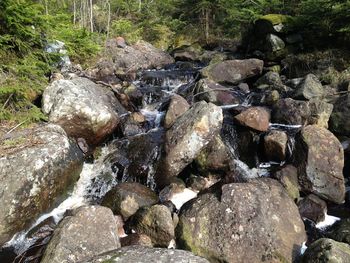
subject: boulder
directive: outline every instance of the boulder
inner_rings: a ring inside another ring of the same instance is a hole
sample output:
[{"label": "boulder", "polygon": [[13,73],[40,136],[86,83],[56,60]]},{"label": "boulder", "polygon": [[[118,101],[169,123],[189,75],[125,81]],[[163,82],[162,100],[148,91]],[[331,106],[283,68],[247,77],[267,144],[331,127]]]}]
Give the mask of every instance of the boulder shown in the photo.
[{"label": "boulder", "polygon": [[330,120],[330,129],[337,134],[341,135],[350,136],[350,94],[342,96],[335,102],[334,107]]},{"label": "boulder", "polygon": [[277,52],[282,50],[285,48],[285,44],[283,40],[281,38],[274,34],[268,34],[266,37],[266,49],[271,52]]},{"label": "boulder", "polygon": [[307,125],[308,121],[311,114],[308,102],[302,101],[294,100],[290,98],[280,99],[274,106],[272,114],[272,118],[273,122],[291,125]]},{"label": "boulder", "polygon": [[264,108],[262,107],[251,107],[246,110],[235,116],[235,119],[240,125],[248,127],[258,131],[266,131],[269,129],[270,119],[270,112]]},{"label": "boulder", "polygon": [[172,216],[170,210],[166,206],[162,205],[156,205],[149,207],[144,207],[138,210],[136,214],[131,218],[127,225],[127,227],[133,230],[139,234],[145,234],[151,238],[152,242],[155,246],[168,247],[171,240],[175,238],[174,230],[174,226]]},{"label": "boulder", "polygon": [[344,156],[343,149],[339,141],[331,132],[324,128],[314,125],[304,127],[297,139],[295,154],[295,164],[298,168],[299,182],[302,190],[313,193],[324,199],[337,203],[343,203],[345,196],[345,186],[343,173],[344,161]]},{"label": "boulder", "polygon": [[296,167],[292,165],[286,165],[280,170],[276,172],[275,176],[280,182],[286,190],[289,196],[295,201],[296,201],[300,198],[298,179],[298,172]]},{"label": "boulder", "polygon": [[327,211],[327,206],[326,202],[321,199],[317,196],[313,194],[310,194],[301,200],[298,204],[300,215],[304,218],[311,220],[316,224],[325,220],[325,215]]},{"label": "boulder", "polygon": [[193,44],[190,46],[183,46],[179,48],[178,48],[172,52],[174,58],[178,61],[200,61],[201,59],[201,55],[203,52],[199,44]]},{"label": "boulder", "polygon": [[57,80],[50,84],[45,90],[43,94],[43,112],[49,115],[49,121],[58,124],[64,128],[68,135],[77,138],[83,138],[87,141],[89,145],[96,145],[105,139],[108,135],[112,133],[119,123],[119,119],[118,115],[126,112],[111,91],[85,78],[75,78],[70,80]]},{"label": "boulder", "polygon": [[152,241],[151,238],[143,234],[133,233],[120,239],[122,248],[123,247],[130,246],[138,246],[149,247],[153,247]]},{"label": "boulder", "polygon": [[350,262],[350,247],[348,244],[335,241],[331,239],[321,238],[310,245],[304,254],[302,262],[305,263],[321,263],[319,262],[326,263],[345,263]]},{"label": "boulder", "polygon": [[243,262],[247,263],[256,262],[291,262],[296,259],[300,252],[300,248],[306,237],[304,226],[296,206],[279,183],[271,179],[262,179],[244,183],[223,185],[218,192],[205,193],[184,205],[180,213],[180,219],[177,229],[177,243],[179,247],[188,250],[213,262]]},{"label": "boulder", "polygon": [[122,216],[126,220],[131,216],[136,213],[139,208],[156,204],[159,201],[156,193],[147,187],[138,183],[120,183],[106,194],[102,201],[101,205],[112,209],[113,213]]},{"label": "boulder", "polygon": [[182,115],[166,133],[165,138],[165,154],[159,165],[159,168],[156,174],[156,179],[159,185],[165,185],[170,178],[176,176],[189,164],[198,156],[202,149],[204,149],[215,136],[219,134],[222,124],[223,118],[222,109],[213,104],[202,101],[193,105],[192,108]]},{"label": "boulder", "polygon": [[57,227],[46,249],[41,262],[46,263],[79,262],[92,257],[111,250],[120,248],[120,242],[118,236],[118,229],[112,211],[107,208],[99,206],[83,206],[73,211],[62,220]]},{"label": "boulder", "polygon": [[264,137],[264,146],[266,155],[268,159],[268,160],[275,161],[284,161],[286,158],[287,150],[288,136],[284,131],[274,130],[270,132]]},{"label": "boulder", "polygon": [[284,91],[286,88],[284,84],[283,84],[280,76],[279,73],[270,71],[268,72],[256,81],[255,86],[259,89],[266,89],[266,88],[279,91]]},{"label": "boulder", "polygon": [[92,259],[84,261],[84,263],[114,262],[133,263],[161,263],[165,262],[170,263],[210,263],[207,260],[194,255],[191,253],[186,251],[161,248],[150,248],[138,246],[132,246],[130,247],[124,247],[120,249],[108,252],[98,256]]},{"label": "boulder", "polygon": [[339,242],[343,242],[349,244],[350,246],[350,218],[345,218],[347,219],[343,219],[333,225],[328,231],[327,236]]},{"label": "boulder", "polygon": [[144,41],[139,41],[133,45],[120,48],[115,45],[109,45],[106,49],[104,56],[99,63],[107,60],[113,62],[117,70],[119,69],[123,71],[124,73],[129,72],[135,72],[138,70],[142,70],[156,68],[160,68],[165,66],[174,62],[174,59],[168,54],[148,43]]},{"label": "boulder", "polygon": [[311,99],[309,102],[309,106],[311,115],[310,116],[308,122],[309,124],[313,124],[317,125],[321,127],[328,128],[328,123],[333,110],[333,105],[322,100],[318,99]]},{"label": "boulder", "polygon": [[221,172],[229,170],[232,156],[228,148],[219,134],[208,144],[206,148],[202,150],[195,160],[195,162],[198,168],[203,175],[207,175],[207,173],[215,171],[217,172]]},{"label": "boulder", "polygon": [[295,98],[300,99],[304,99],[308,100],[314,98],[319,98],[323,96],[324,92],[323,87],[321,83],[316,76],[312,74],[308,74],[303,80],[297,88],[295,92]]},{"label": "boulder", "polygon": [[247,59],[245,60],[229,60],[210,65],[202,70],[201,73],[203,77],[208,78],[218,83],[222,83],[237,84],[242,81],[248,78],[256,76],[261,74],[264,64],[262,60],[254,59]]},{"label": "boulder", "polygon": [[52,124],[48,124],[10,134],[6,139],[0,141],[0,179],[1,183],[0,198],[0,246],[10,239],[17,232],[23,230],[34,222],[39,215],[47,211],[54,206],[67,191],[72,184],[78,179],[83,163],[83,154],[74,142],[69,140],[64,130],[59,126]]},{"label": "boulder", "polygon": [[190,106],[186,100],[181,96],[174,94],[170,99],[169,105],[164,121],[164,127],[167,129],[171,127],[174,123],[178,117],[179,117],[187,111],[190,107]]},{"label": "boulder", "polygon": [[209,79],[201,79],[196,85],[195,89],[195,93],[194,97],[195,101],[205,100],[206,102],[210,102],[214,104],[219,106],[224,105],[236,104],[240,103],[239,98],[235,96],[231,89],[217,83]]}]

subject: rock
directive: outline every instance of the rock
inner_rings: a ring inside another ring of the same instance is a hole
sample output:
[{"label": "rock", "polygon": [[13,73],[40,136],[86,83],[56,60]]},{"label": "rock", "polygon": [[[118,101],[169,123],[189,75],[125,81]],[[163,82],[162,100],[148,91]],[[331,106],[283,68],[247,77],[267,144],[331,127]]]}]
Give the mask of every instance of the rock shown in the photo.
[{"label": "rock", "polygon": [[259,89],[265,89],[265,87],[268,87],[270,89],[274,90],[283,91],[286,89],[284,84],[282,82],[280,75],[276,72],[268,71],[270,72],[268,72],[256,81],[255,86]]},{"label": "rock", "polygon": [[119,119],[118,115],[126,112],[120,104],[112,92],[104,88],[85,78],[75,78],[71,80],[59,80],[52,83],[46,88],[43,94],[43,112],[49,115],[49,121],[58,124],[64,128],[68,135],[77,138],[83,138],[87,141],[89,145],[96,145],[105,139],[108,135],[112,133],[119,123]]},{"label": "rock", "polygon": [[54,233],[45,251],[43,258],[41,262],[46,263],[77,262],[83,261],[86,259],[111,250],[120,248],[120,242],[118,236],[118,229],[112,212],[110,209],[99,206],[83,206],[73,211],[71,215],[66,216],[59,224]]},{"label": "rock", "polygon": [[119,48],[113,45],[107,47],[105,52],[105,56],[101,59],[99,63],[101,63],[104,61],[112,61],[117,69],[120,69],[125,72],[135,72],[138,70],[142,70],[156,68],[160,68],[165,66],[174,62],[174,59],[168,54],[156,48],[149,43],[144,41],[140,41],[136,43],[136,44],[122,48]]},{"label": "rock", "polygon": [[308,121],[309,124],[314,124],[324,128],[328,128],[328,122],[332,113],[333,109],[333,105],[324,101],[317,99],[311,99],[309,102],[309,106],[311,114]]},{"label": "rock", "polygon": [[310,194],[301,200],[298,204],[300,214],[303,218],[307,218],[311,220],[317,224],[318,223],[324,221],[326,212],[327,212],[327,203],[315,195],[314,194]]},{"label": "rock", "polygon": [[270,33],[278,33],[283,32],[285,28],[285,24],[287,24],[289,17],[285,15],[279,14],[268,14],[259,18],[255,23],[255,28],[256,32],[261,34],[264,35]]},{"label": "rock", "polygon": [[266,37],[266,49],[270,51],[271,52],[275,52],[283,50],[285,48],[285,44],[283,40],[279,37],[276,35],[272,34],[268,34]]},{"label": "rock", "polygon": [[78,178],[82,167],[83,159],[83,154],[76,144],[68,139],[67,135],[61,127],[53,124],[48,124],[25,130],[12,134],[0,142],[0,179],[1,183],[0,198],[0,246],[5,242],[10,240],[15,233],[31,225],[38,216],[53,207],[59,199],[66,193],[68,189]]},{"label": "rock", "polygon": [[186,188],[183,186],[172,183],[171,184],[162,189],[163,190],[159,193],[159,197],[162,203],[167,203],[165,202],[170,201],[175,207],[178,210],[187,202],[197,196],[197,192],[194,192],[193,190]]},{"label": "rock", "polygon": [[288,194],[292,199],[292,200],[296,201],[300,198],[298,179],[298,173],[297,168],[292,165],[286,165],[280,170],[276,172],[275,176],[280,182],[286,190]]},{"label": "rock", "polygon": [[213,174],[209,174],[208,177],[197,176],[195,175],[190,175],[190,176],[187,181],[187,186],[193,190],[193,191],[200,192],[205,190],[209,188],[220,181],[222,179],[220,175]]},{"label": "rock", "polygon": [[126,42],[124,38],[119,36],[120,37],[116,37],[116,44],[118,48],[125,48],[127,46]]},{"label": "rock", "polygon": [[287,149],[288,138],[287,134],[283,131],[275,130],[273,130],[264,137],[264,146],[266,155],[269,161],[282,161],[286,159]]},{"label": "rock", "polygon": [[325,199],[339,204],[343,202],[345,197],[345,188],[343,172],[344,162],[344,155],[342,147],[337,138],[329,131],[324,128],[313,125],[303,128],[297,140],[295,154],[295,163],[298,169],[299,180],[302,190],[313,193]]},{"label": "rock", "polygon": [[179,48],[178,48],[172,52],[174,58],[178,61],[200,61],[201,59],[201,55],[203,52],[199,44],[193,44],[189,46],[183,46]]},{"label": "rock", "polygon": [[151,238],[152,242],[155,246],[168,247],[169,243],[175,237],[174,230],[174,226],[172,217],[171,213],[167,207],[163,205],[156,205],[149,207],[144,207],[138,210],[136,214],[131,218],[128,224],[128,228],[133,229],[136,233],[145,234]]},{"label": "rock", "polygon": [[[166,133],[165,140],[165,155],[159,164],[159,168],[156,174],[156,181],[160,186],[165,185],[170,178],[176,176],[190,163],[196,158],[199,154],[220,131],[223,119],[222,109],[213,104],[202,101],[194,104],[191,109],[182,115]],[[187,146],[191,144],[191,148]]]},{"label": "rock", "polygon": [[85,263],[113,262],[134,263],[161,263],[165,262],[170,263],[210,263],[207,260],[194,255],[191,253],[186,251],[161,248],[151,248],[136,246],[132,246],[130,247],[126,247],[106,253],[84,262]]},{"label": "rock", "polygon": [[112,209],[114,214],[121,215],[126,220],[131,216],[136,213],[138,209],[146,206],[150,206],[159,202],[158,197],[156,193],[147,187],[142,185],[138,183],[120,183],[106,194],[102,201],[101,205]]},{"label": "rock", "polygon": [[304,254],[302,262],[305,263],[330,263],[334,262],[341,263],[345,263],[350,261],[350,246],[344,243],[333,241],[335,240],[325,238],[321,238],[310,245]]},{"label": "rock", "polygon": [[345,218],[347,219],[343,219],[333,225],[328,231],[327,236],[339,242],[343,242],[349,244],[350,246],[350,218]]},{"label": "rock", "polygon": [[208,66],[201,71],[203,77],[208,78],[215,82],[220,83],[238,84],[239,82],[251,77],[261,74],[263,68],[263,64],[264,64],[262,60],[254,59],[248,59],[244,60],[229,60],[214,64]]},{"label": "rock", "polygon": [[231,159],[231,154],[228,148],[222,139],[220,135],[217,135],[208,145],[205,149],[203,149],[195,160],[197,166],[201,173],[205,175],[209,172],[218,171],[223,172],[229,170],[230,163]]},{"label": "rock", "polygon": [[123,135],[123,136],[128,137],[134,136],[141,133],[145,133],[146,132],[146,128],[145,127],[147,123],[146,118],[139,112],[132,112],[126,116],[122,118],[121,117],[121,121],[120,125]]},{"label": "rock", "polygon": [[270,118],[270,114],[265,108],[261,107],[251,107],[236,116],[235,115],[235,120],[240,124],[258,131],[267,131],[269,128]]},{"label": "rock", "polygon": [[143,234],[133,233],[129,235],[120,239],[122,248],[123,247],[130,246],[138,246],[149,247],[153,247],[152,241],[151,238]]},{"label": "rock", "polygon": [[308,100],[314,98],[318,98],[322,97],[324,93],[322,84],[321,83],[316,76],[312,74],[308,74],[297,88],[296,92],[294,97],[298,99],[304,99]]},{"label": "rock", "polygon": [[291,125],[306,125],[311,114],[308,102],[294,100],[290,98],[286,99],[280,99],[274,106],[272,114],[272,118],[273,122]]},{"label": "rock", "polygon": [[214,104],[219,106],[224,105],[237,104],[240,102],[238,97],[234,96],[234,95],[231,89],[217,83],[209,79],[202,79],[196,84],[195,91],[195,98],[194,96],[195,101],[199,101],[204,100],[207,102],[210,102]]},{"label": "rock", "polygon": [[336,133],[342,135],[346,136],[350,136],[350,94],[347,94],[349,95],[342,96],[338,99],[334,105],[334,109],[331,115],[330,122],[330,129]]},{"label": "rock", "polygon": [[303,224],[296,206],[278,182],[270,179],[261,179],[246,183],[222,185],[221,192],[206,193],[199,196],[185,205],[180,212],[180,219],[177,229],[177,243],[180,247],[206,258],[212,262],[292,262],[299,254],[300,248],[306,237]]},{"label": "rock", "polygon": [[175,94],[170,99],[169,107],[165,116],[164,123],[164,127],[167,129],[171,127],[174,123],[178,117],[179,117],[187,111],[190,107],[188,103],[184,98],[180,96]]}]

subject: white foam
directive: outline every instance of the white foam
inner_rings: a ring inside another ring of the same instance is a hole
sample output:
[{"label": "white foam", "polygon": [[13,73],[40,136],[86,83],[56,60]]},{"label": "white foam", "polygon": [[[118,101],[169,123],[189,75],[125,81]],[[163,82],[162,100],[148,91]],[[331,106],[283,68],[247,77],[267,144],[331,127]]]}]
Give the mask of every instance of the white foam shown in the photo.
[{"label": "white foam", "polygon": [[307,249],[309,247],[306,246],[306,242],[303,242],[303,243],[300,249],[300,255],[303,255]]},{"label": "white foam", "polygon": [[185,188],[182,192],[174,194],[170,199],[170,200],[175,206],[178,210],[187,202],[197,197],[197,192],[190,190],[192,189]]},{"label": "white foam", "polygon": [[325,220],[321,222],[316,225],[316,228],[321,229],[323,229],[332,225],[336,222],[340,220],[340,218],[333,216],[331,216],[326,213],[325,214]]}]

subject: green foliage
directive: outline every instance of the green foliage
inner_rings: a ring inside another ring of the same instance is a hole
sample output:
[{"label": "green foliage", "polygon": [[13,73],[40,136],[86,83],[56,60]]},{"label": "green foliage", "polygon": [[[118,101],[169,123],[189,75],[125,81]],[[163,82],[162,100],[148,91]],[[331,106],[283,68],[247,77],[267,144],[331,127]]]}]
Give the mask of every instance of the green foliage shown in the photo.
[{"label": "green foliage", "polygon": [[112,35],[125,37],[124,38],[130,43],[134,43],[141,39],[142,39],[142,28],[135,25],[130,20],[126,19],[121,19],[113,21],[112,26]]}]

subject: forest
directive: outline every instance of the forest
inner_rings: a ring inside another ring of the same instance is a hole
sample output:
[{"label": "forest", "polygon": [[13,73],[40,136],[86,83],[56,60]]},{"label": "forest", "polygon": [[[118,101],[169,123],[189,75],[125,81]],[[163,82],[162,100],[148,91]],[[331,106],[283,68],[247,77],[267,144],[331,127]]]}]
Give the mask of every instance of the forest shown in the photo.
[{"label": "forest", "polygon": [[2,0],[0,4],[0,65],[1,82],[0,99],[2,106],[0,118],[17,122],[27,119],[31,122],[44,117],[33,104],[33,100],[47,83],[47,76],[55,70],[53,61],[58,57],[49,56],[44,50],[45,45],[54,40],[59,40],[64,42],[73,61],[85,65],[98,54],[105,40],[112,37],[123,36],[128,42],[133,43],[141,39],[148,41],[165,50],[170,50],[177,36],[184,34],[191,38],[199,41],[203,44],[214,43],[220,40],[240,40],[252,23],[261,16],[267,14],[281,14],[293,17],[293,26],[305,31],[309,31],[311,36],[315,39],[313,48],[317,49],[325,42],[328,46],[341,45],[346,45],[350,35],[350,1],[332,0],[217,0],[210,1],[204,0],[63,0]]}]

